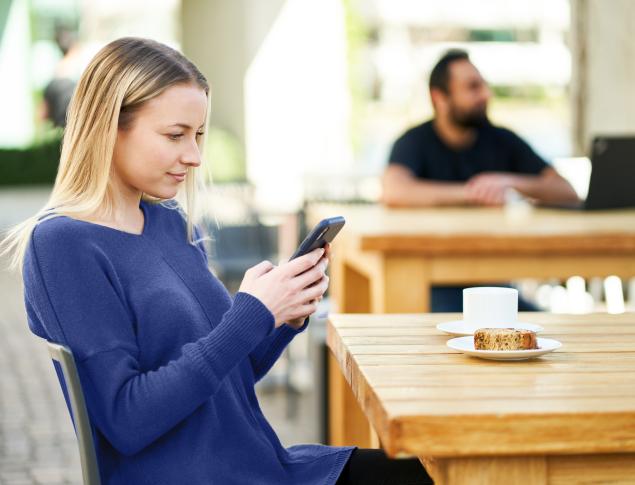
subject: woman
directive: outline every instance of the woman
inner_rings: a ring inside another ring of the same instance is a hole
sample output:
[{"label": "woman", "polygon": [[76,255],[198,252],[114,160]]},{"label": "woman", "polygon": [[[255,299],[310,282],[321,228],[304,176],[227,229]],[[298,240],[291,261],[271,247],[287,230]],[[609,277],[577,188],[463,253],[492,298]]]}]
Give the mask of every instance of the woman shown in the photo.
[{"label": "woman", "polygon": [[[389,460],[379,451],[317,445],[283,447],[259,408],[253,385],[266,374],[291,339],[304,329],[327,287],[328,247],[277,266],[265,261],[248,270],[234,299],[210,272],[200,232],[194,222],[197,167],[209,110],[209,89],[205,78],[192,63],[172,48],[147,39],[123,38],[108,44],[95,56],[80,79],[70,105],[57,179],[45,209],[12,230],[5,242],[13,252],[13,267],[20,267],[24,281],[26,310],[31,331],[44,339],[68,345],[74,354],[90,417],[102,481],[106,484],[302,484],[369,483],[362,475],[375,467],[374,478],[384,473],[402,481],[384,483],[423,483],[412,477],[428,477],[416,462]],[[175,201],[183,184],[186,197],[186,211]]]}]

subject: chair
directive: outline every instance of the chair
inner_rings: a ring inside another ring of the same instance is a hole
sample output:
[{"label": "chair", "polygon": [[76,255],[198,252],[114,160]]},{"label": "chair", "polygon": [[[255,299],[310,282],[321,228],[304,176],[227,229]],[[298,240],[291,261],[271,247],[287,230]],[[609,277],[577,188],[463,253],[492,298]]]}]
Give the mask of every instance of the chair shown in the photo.
[{"label": "chair", "polygon": [[251,221],[236,225],[224,225],[219,227],[214,222],[207,220],[204,224],[207,234],[211,236],[214,242],[207,247],[210,257],[211,264],[220,279],[231,292],[237,291],[247,269],[265,260],[275,261],[277,257],[277,236],[278,226],[267,226],[257,221]]},{"label": "chair", "polygon": [[72,352],[68,347],[47,341],[48,350],[53,360],[58,363],[61,368],[68,395],[64,395],[70,409],[78,443],[81,463],[83,480],[85,485],[101,485],[98,465],[92,435],[91,427],[79,378]]}]

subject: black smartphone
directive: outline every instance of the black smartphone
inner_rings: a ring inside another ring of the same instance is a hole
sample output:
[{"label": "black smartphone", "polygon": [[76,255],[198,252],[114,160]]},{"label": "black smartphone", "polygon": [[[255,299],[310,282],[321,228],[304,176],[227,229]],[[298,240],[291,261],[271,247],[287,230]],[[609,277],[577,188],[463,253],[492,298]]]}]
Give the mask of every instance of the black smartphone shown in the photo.
[{"label": "black smartphone", "polygon": [[299,246],[290,259],[291,260],[308,253],[318,248],[324,247],[328,243],[332,242],[335,237],[344,225],[346,220],[341,216],[337,216],[321,220],[307,236]]}]

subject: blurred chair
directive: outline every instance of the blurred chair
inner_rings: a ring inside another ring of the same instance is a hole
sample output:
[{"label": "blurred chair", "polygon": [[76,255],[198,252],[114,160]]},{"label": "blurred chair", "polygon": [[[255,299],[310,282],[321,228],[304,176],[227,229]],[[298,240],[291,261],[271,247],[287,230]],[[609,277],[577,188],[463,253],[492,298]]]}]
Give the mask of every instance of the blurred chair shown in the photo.
[{"label": "blurred chair", "polygon": [[75,430],[79,449],[84,485],[101,485],[99,471],[90,423],[86,409],[84,397],[72,352],[68,347],[50,342],[47,342],[48,351],[54,361],[61,369],[62,374],[61,378],[57,367],[58,376],[65,384],[62,388]]},{"label": "blurred chair", "polygon": [[211,263],[220,278],[230,291],[236,291],[247,269],[265,260],[269,260],[276,264],[277,254],[277,227],[264,225],[259,222],[255,221],[239,225],[218,226],[212,222],[205,223],[205,230],[213,241],[208,247]]},{"label": "blurred chair", "polygon": [[247,183],[215,184],[207,188],[202,205],[204,209],[202,224],[204,232],[212,239],[206,245],[211,265],[219,278],[231,292],[237,291],[245,271],[250,267],[264,260],[269,260],[277,264],[277,227],[263,224],[255,204],[254,187]]}]

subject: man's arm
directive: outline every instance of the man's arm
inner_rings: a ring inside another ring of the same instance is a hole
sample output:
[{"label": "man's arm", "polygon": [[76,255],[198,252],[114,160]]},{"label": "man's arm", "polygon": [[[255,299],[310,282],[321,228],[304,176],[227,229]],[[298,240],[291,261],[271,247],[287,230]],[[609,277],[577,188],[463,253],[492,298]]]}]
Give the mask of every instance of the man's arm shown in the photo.
[{"label": "man's arm", "polygon": [[578,196],[570,184],[561,176],[541,157],[537,154],[527,142],[511,131],[499,128],[501,139],[511,151],[514,169],[510,186],[538,203],[550,205],[569,205],[579,203]]},{"label": "man's arm", "polygon": [[526,196],[535,199],[540,203],[552,205],[561,205],[578,204],[580,200],[570,183],[553,168],[549,167],[543,170],[538,176],[519,176],[514,188]]},{"label": "man's arm", "polygon": [[529,198],[534,199],[539,203],[549,205],[575,205],[581,201],[572,187],[554,168],[546,167],[537,175],[526,175],[502,172],[490,172],[476,175],[466,183],[459,182],[455,183],[417,179],[407,167],[397,164],[390,164],[384,173],[382,181],[383,186],[382,203],[390,207],[427,207],[471,204],[476,205],[499,206],[504,204],[506,189],[513,188]]},{"label": "man's arm", "polygon": [[483,173],[475,176],[466,183],[466,198],[473,204],[496,206],[504,203],[505,189],[513,188],[527,197],[535,200],[539,203],[549,205],[573,205],[581,202],[569,182],[565,179],[554,169],[546,166],[538,175],[526,175],[510,173]]},{"label": "man's arm", "polygon": [[445,182],[417,179],[411,170],[402,165],[393,163],[388,165],[382,178],[383,192],[381,202],[390,207],[419,207],[461,205],[466,203],[464,184],[460,183]]}]

